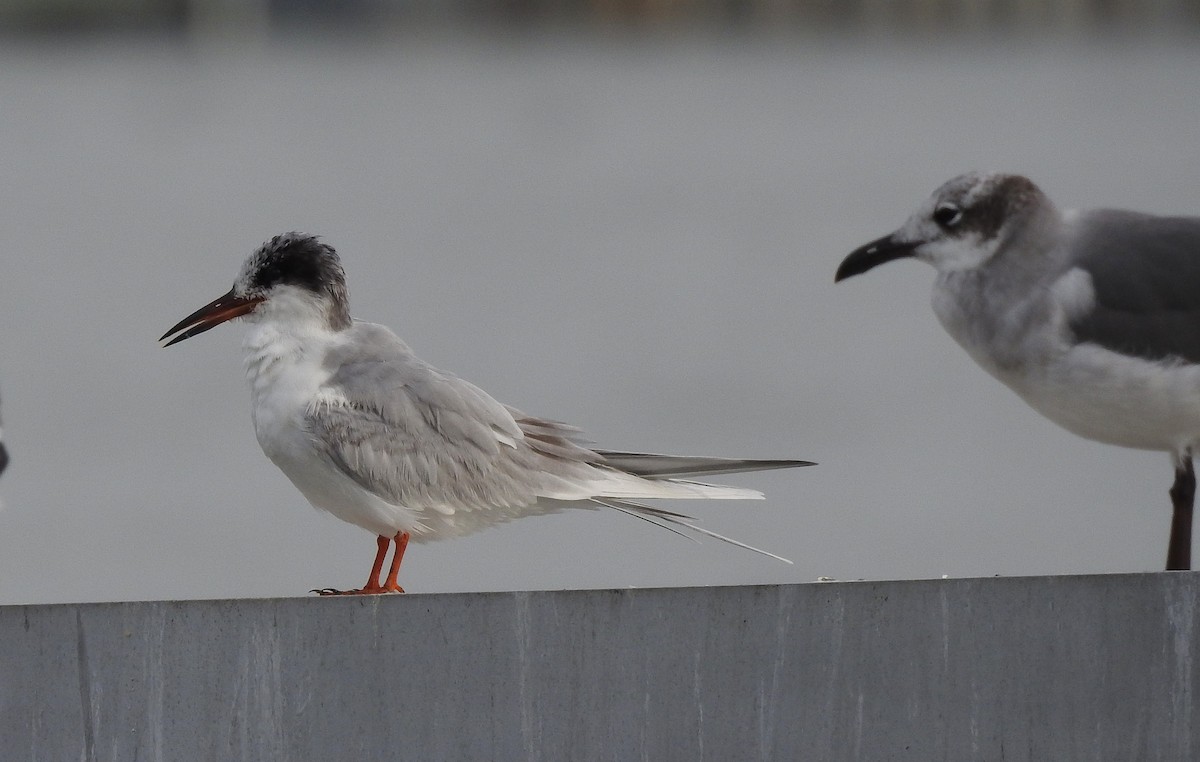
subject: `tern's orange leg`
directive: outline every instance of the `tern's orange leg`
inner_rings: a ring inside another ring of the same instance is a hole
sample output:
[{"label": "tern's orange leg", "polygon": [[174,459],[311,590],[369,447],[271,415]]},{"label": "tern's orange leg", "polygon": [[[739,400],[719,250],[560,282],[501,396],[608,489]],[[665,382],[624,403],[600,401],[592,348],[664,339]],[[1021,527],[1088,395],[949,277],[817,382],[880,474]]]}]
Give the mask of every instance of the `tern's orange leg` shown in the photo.
[{"label": "tern's orange leg", "polygon": [[[377,536],[377,552],[367,584],[361,589],[344,591],[331,588],[312,590],[320,595],[341,595],[378,594],[386,592],[404,592],[395,582],[395,577],[398,571],[399,559],[403,555],[404,549],[400,544],[401,534],[397,534],[397,553],[392,565],[388,579],[389,587],[381,586],[379,582],[379,578],[384,560],[392,540],[385,536]],[[403,533],[404,545],[407,545],[408,533]]]},{"label": "tern's orange leg", "polygon": [[398,574],[406,548],[411,535],[407,532],[398,532],[394,538],[396,547],[389,573],[382,590],[388,592],[393,592],[404,593],[404,589],[398,585],[397,578]]},{"label": "tern's orange leg", "polygon": [[377,552],[368,581],[364,587],[357,592],[364,594],[369,594],[383,592],[385,589],[380,586],[379,579],[383,563],[386,557],[391,541],[391,538],[382,535],[376,537],[377,547]]}]

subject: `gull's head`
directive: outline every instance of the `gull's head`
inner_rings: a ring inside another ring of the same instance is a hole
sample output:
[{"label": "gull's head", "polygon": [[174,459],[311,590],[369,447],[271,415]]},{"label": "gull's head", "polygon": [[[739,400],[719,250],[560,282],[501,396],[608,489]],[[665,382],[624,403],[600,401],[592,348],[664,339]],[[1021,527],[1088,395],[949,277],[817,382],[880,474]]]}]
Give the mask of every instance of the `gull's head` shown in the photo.
[{"label": "gull's head", "polygon": [[914,258],[929,263],[940,272],[967,270],[982,266],[1006,246],[1015,234],[1037,214],[1052,207],[1045,195],[1027,178],[1017,175],[972,172],[957,177],[943,184],[910,217],[898,230],[859,248],[846,257],[837,270],[835,282],[863,273],[883,263],[902,258]]},{"label": "gull's head", "polygon": [[326,330],[337,331],[350,326],[345,275],[336,251],[315,236],[292,232],[276,236],[263,244],[245,261],[230,291],[185,318],[165,333],[161,340],[178,333],[165,347],[204,332],[224,322],[241,316],[253,321],[275,321],[281,323],[317,323]]}]

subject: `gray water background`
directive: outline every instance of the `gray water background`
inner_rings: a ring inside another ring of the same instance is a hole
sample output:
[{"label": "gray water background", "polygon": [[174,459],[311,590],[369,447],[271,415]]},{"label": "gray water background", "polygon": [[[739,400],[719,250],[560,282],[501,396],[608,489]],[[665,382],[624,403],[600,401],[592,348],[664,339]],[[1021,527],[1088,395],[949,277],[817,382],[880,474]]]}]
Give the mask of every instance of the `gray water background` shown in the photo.
[{"label": "gray water background", "polygon": [[726,478],[767,492],[767,502],[678,503],[712,528],[794,559],[792,567],[708,540],[698,546],[619,514],[581,511],[520,521],[461,540],[411,547],[402,581],[411,592],[803,582],[826,576],[842,579],[1113,572],[1161,569],[1169,521],[1169,458],[1086,442],[1046,422],[971,362],[938,325],[928,306],[931,270],[902,261],[835,287],[831,275],[845,252],[893,228],[941,181],[972,168],[1028,173],[1063,207],[1118,206],[1172,214],[1200,214],[1200,46],[1193,37],[1135,35],[901,40],[869,37],[586,34],[556,31],[507,36],[443,31],[423,39],[183,40],[140,36],[6,41],[0,49],[0,385],[11,466],[0,481],[0,603],[299,595],[312,587],[361,585],[375,549],[369,534],[313,510],[259,451],[250,423],[237,324],[163,350],[155,339],[177,320],[227,289],[243,258],[267,236],[294,229],[321,234],[343,254],[356,316],[390,325],[424,357],[529,412],[576,422],[604,447],[703,454],[810,458],[818,468]]}]

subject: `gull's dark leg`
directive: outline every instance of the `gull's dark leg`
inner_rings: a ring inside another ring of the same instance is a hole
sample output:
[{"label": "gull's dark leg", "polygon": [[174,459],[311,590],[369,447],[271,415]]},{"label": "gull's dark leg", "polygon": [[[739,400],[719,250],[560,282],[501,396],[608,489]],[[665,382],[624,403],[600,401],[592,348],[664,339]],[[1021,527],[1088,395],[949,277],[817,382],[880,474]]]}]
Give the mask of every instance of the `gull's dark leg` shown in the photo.
[{"label": "gull's dark leg", "polygon": [[1173,506],[1173,513],[1166,566],[1166,570],[1190,570],[1190,560],[1192,540],[1192,520],[1196,481],[1190,448],[1176,458],[1175,482],[1169,492]]}]

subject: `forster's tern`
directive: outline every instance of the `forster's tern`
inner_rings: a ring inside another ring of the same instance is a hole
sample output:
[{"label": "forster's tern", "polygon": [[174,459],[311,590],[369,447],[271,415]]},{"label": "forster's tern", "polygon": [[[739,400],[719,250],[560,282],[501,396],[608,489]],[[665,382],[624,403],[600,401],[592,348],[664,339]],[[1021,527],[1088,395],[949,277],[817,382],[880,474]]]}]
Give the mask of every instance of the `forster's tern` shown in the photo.
[{"label": "forster's tern", "polygon": [[1166,451],[1172,455],[1176,479],[1170,492],[1174,509],[1166,568],[1190,568],[1192,510],[1195,487],[1192,454],[1200,439],[1200,218],[1158,216],[1119,210],[1059,211],[1029,179],[1015,175],[970,173],[945,182],[899,229],[854,251],[841,263],[834,280],[840,281],[897,258],[910,257],[932,264],[937,271],[932,307],[943,325],[973,359],[1043,415],[1081,437],[1127,447]]},{"label": "forster's tern", "polygon": [[[403,592],[396,578],[407,543],[461,536],[519,517],[549,513],[572,507],[608,507],[674,530],[685,528],[779,558],[696,526],[690,517],[636,502],[656,498],[761,499],[758,491],[694,482],[690,477],[811,465],[797,460],[748,460],[625,453],[589,448],[573,426],[528,415],[502,404],[472,384],[423,362],[388,328],[350,318],[344,273],[335,249],[308,235],[290,232],[267,241],[247,259],[230,291],[176,324],[163,337],[171,345],[239,316],[251,323],[244,344],[255,431],[262,449],[313,505],[379,536],[371,575],[360,593]],[[392,540],[397,547],[385,582],[378,580]]]}]

